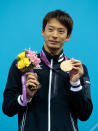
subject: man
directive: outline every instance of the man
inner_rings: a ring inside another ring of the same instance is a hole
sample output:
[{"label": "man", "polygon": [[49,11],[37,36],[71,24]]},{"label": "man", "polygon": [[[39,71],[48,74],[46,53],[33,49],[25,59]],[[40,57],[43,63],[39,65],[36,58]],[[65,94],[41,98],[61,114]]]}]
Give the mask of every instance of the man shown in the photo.
[{"label": "man", "polygon": [[[26,94],[28,103],[26,107],[23,103],[23,100],[21,80],[22,73],[17,69],[16,64],[17,60],[14,61],[10,69],[6,87],[4,93],[3,112],[9,116],[14,116],[12,115],[18,114],[19,127],[19,131],[78,131],[77,120],[79,119],[83,121],[88,119],[91,114],[92,110],[92,103],[90,95],[90,83],[88,74],[86,66],[82,64],[79,60],[73,59],[73,58],[69,60],[67,56],[65,56],[63,52],[63,48],[64,42],[69,41],[73,26],[73,22],[71,17],[67,13],[60,10],[56,10],[48,13],[43,20],[43,24],[42,35],[44,38],[44,45],[39,57],[41,60],[40,66],[41,64],[42,70],[34,69],[35,73],[29,72],[26,73]],[[32,91],[27,87],[31,86],[35,86],[39,85],[39,82],[42,86],[40,89]]]}]

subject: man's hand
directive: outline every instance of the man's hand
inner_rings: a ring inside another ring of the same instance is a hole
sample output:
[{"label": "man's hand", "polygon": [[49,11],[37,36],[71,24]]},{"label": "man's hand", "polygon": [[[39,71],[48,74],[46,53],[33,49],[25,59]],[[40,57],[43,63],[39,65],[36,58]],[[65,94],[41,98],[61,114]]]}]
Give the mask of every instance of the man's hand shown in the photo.
[{"label": "man's hand", "polygon": [[72,58],[71,60],[67,60],[62,62],[60,66],[62,68],[60,69],[66,72],[69,72],[70,78],[71,81],[74,82],[78,81],[81,76],[82,76],[84,72],[83,71],[82,63],[78,60]]},{"label": "man's hand", "polygon": [[27,97],[27,101],[28,100],[34,96],[36,94],[37,90],[37,89],[32,91],[27,87],[31,86],[35,86],[39,85],[38,78],[37,74],[36,73],[28,72],[26,74],[26,91],[27,95],[26,93]]},{"label": "man's hand", "polygon": [[73,69],[72,67],[72,70],[70,72],[70,80],[73,82],[75,82],[79,80],[79,79],[83,74],[84,73],[82,64],[79,60],[73,59],[71,59]]}]

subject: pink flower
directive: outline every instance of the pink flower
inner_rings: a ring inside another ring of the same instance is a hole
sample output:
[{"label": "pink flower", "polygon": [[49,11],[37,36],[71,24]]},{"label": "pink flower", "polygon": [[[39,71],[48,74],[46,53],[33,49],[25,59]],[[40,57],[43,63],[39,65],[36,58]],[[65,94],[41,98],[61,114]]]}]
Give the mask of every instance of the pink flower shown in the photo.
[{"label": "pink flower", "polygon": [[36,52],[32,51],[29,49],[28,52],[28,54],[35,55],[36,55]]},{"label": "pink flower", "polygon": [[29,49],[30,50],[26,51],[26,57],[29,58],[30,62],[31,60],[32,65],[38,68],[40,68],[39,62],[40,63],[41,62],[39,58],[37,56],[36,52],[32,51]]}]

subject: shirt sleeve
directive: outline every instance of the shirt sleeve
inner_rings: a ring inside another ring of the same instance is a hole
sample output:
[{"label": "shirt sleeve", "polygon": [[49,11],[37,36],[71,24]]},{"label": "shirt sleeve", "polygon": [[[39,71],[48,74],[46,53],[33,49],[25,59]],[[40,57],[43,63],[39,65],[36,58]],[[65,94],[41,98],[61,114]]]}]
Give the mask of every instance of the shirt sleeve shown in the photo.
[{"label": "shirt sleeve", "polygon": [[[83,121],[87,120],[90,116],[92,112],[93,106],[91,98],[90,85],[90,81],[87,69],[85,65],[83,65],[84,73],[81,77],[80,79],[80,83],[79,81],[75,83],[71,83],[71,88],[70,89],[68,93],[69,103],[72,114],[74,114],[78,118]],[[76,86],[79,85],[78,91],[74,90],[73,92],[73,88],[72,86]]]},{"label": "shirt sleeve", "polygon": [[[19,95],[17,100],[18,102],[21,106],[25,106],[23,103],[23,95]],[[27,99],[27,103],[31,102],[32,98],[31,97],[28,101]]]},{"label": "shirt sleeve", "polygon": [[70,81],[71,88],[69,89],[72,91],[76,92],[82,90],[82,85],[81,84],[80,79],[76,82],[74,82]]},{"label": "shirt sleeve", "polygon": [[26,107],[20,105],[17,100],[19,95],[23,94],[22,93],[21,77],[21,72],[17,69],[16,64],[17,61],[15,60],[11,66],[9,72],[7,81],[5,90],[4,91],[4,96],[3,94],[4,98],[2,108],[4,113],[9,116],[12,116],[20,112],[21,110],[22,112],[25,111]]}]

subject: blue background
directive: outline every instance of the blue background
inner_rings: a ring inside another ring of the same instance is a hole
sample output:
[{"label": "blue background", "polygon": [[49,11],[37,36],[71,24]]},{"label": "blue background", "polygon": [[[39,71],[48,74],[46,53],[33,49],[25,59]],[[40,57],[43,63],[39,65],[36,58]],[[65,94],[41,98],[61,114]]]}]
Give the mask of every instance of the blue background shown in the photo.
[{"label": "blue background", "polygon": [[88,121],[83,122],[79,121],[79,127],[80,131],[98,131],[98,103],[97,105],[98,99],[98,65],[98,31],[98,0],[4,0],[0,1],[0,131],[17,131],[18,129],[17,115],[13,117],[10,118],[3,114],[2,109],[3,93],[5,86],[8,74],[8,72],[12,62],[20,52],[21,52],[26,48],[31,48],[31,49],[39,52],[40,51],[42,46],[43,46],[44,40],[41,35],[42,23],[43,18],[46,14],[48,12],[57,9],[61,9],[69,13],[72,17],[74,21],[74,26],[70,41],[64,44],[64,50],[65,54],[71,58],[72,57],[78,59],[87,66],[91,81],[91,94],[94,107],[93,112],[91,116]]}]

